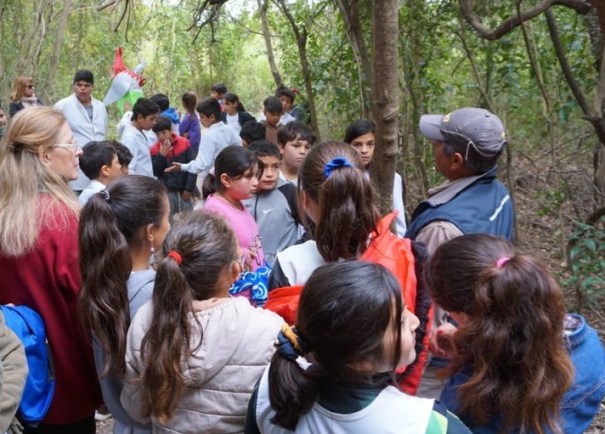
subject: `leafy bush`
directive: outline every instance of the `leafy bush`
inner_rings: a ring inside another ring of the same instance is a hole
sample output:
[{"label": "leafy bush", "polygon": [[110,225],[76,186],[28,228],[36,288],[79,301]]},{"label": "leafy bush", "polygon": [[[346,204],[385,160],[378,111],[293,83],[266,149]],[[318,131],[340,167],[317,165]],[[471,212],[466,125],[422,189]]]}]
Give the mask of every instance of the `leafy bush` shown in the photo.
[{"label": "leafy bush", "polygon": [[567,254],[568,266],[571,274],[563,284],[568,287],[575,288],[577,309],[581,310],[585,303],[598,307],[602,306],[602,302],[605,294],[605,215],[593,224],[578,222],[574,223],[575,228],[570,237],[567,248]]}]

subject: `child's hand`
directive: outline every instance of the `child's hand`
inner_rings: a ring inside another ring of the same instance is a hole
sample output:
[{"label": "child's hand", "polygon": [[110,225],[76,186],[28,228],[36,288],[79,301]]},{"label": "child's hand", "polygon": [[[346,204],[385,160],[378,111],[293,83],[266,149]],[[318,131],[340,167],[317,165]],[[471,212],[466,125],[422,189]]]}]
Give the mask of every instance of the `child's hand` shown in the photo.
[{"label": "child's hand", "polygon": [[169,167],[164,170],[164,172],[168,173],[181,171],[181,163],[173,163],[172,166]]},{"label": "child's hand", "polygon": [[432,353],[439,357],[454,358],[457,354],[457,349],[454,340],[455,333],[457,332],[457,328],[452,324],[446,323],[431,332],[430,344],[429,348]]},{"label": "child's hand", "polygon": [[167,156],[170,151],[171,151],[173,146],[172,145],[171,141],[167,139],[160,145],[160,154],[163,156]]},{"label": "child's hand", "polygon": [[186,201],[191,201],[192,199],[192,193],[188,191],[184,190],[182,191],[181,192],[181,198]]}]

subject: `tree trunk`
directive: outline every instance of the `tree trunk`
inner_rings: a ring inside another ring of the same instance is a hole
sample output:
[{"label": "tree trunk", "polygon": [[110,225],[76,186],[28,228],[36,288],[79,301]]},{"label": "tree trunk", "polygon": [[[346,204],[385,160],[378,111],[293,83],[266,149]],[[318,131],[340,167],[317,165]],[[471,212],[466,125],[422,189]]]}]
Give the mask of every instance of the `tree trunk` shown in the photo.
[{"label": "tree trunk", "polygon": [[276,4],[280,9],[290,24],[296,40],[305,86],[306,96],[311,119],[311,124],[315,131],[317,142],[321,141],[320,136],[319,127],[316,110],[309,63],[306,50],[307,40],[307,31],[304,24],[299,25],[290,11],[288,6],[284,0],[275,0]]},{"label": "tree trunk", "polygon": [[374,162],[371,167],[371,179],[375,184],[380,198],[379,205],[381,213],[385,214],[392,209],[392,201],[393,181],[398,153],[398,117],[399,111],[398,60],[399,33],[398,18],[398,0],[376,0],[373,10],[372,24],[373,40],[373,60],[374,78],[373,93],[375,102],[373,109],[376,126],[376,144],[374,158]]},{"label": "tree trunk", "polygon": [[47,82],[44,88],[48,101],[48,96],[54,94],[54,90],[52,87],[54,78],[56,74],[61,55],[64,36],[68,18],[71,11],[72,0],[64,0],[63,5],[63,9],[58,24],[54,48],[49,70]]},{"label": "tree trunk", "polygon": [[268,59],[271,71],[277,87],[283,86],[283,82],[277,66],[275,60],[275,58],[271,40],[270,30],[267,15],[269,0],[257,0],[258,5],[260,14],[262,29],[266,47]]},{"label": "tree trunk", "polygon": [[359,7],[359,0],[353,0],[349,2],[345,0],[336,0],[339,9],[345,25],[346,33],[351,45],[355,57],[359,72],[359,81],[361,96],[361,104],[364,118],[373,119],[373,114],[371,109],[372,99],[371,86],[373,82],[373,75],[371,59],[364,40]]}]

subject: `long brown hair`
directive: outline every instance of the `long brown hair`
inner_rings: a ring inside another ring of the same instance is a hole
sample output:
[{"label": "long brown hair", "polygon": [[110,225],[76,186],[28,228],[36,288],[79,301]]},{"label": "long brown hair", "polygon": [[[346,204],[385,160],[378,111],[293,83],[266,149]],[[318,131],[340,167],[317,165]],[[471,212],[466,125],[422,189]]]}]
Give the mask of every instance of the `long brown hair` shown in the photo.
[{"label": "long brown hair", "polygon": [[472,372],[467,382],[458,388],[461,415],[467,415],[477,424],[484,424],[496,418],[502,421],[504,431],[514,427],[522,433],[531,431],[540,434],[544,433],[546,426],[561,433],[558,423],[559,407],[562,397],[573,382],[573,366],[564,346],[563,333],[565,310],[562,290],[540,262],[531,256],[518,253],[514,247],[502,238],[481,234],[474,234],[455,238],[440,246],[430,259],[426,274],[427,283],[436,303],[447,311],[466,314],[469,319],[457,329],[455,342],[458,352],[447,372],[452,375],[464,368],[472,367]]},{"label": "long brown hair", "polygon": [[[379,215],[374,203],[375,194],[370,181],[363,175],[360,157],[357,151],[349,145],[334,141],[328,141],[312,147],[299,169],[299,189],[319,206],[320,214],[314,233],[314,237],[319,251],[325,261],[330,262],[343,258],[348,259],[361,255],[367,248],[369,236],[375,231]],[[325,165],[334,159],[345,157],[354,167],[341,167],[332,171],[327,178],[324,173]]]},{"label": "long brown hair", "polygon": [[166,188],[158,181],[147,176],[132,175],[115,180],[107,189],[109,200],[101,193],[93,194],[82,210],[79,225],[80,270],[84,281],[79,298],[79,308],[83,320],[108,356],[102,369],[102,377],[111,371],[120,378],[125,372],[125,355],[127,331],[130,323],[129,303],[127,282],[132,271],[132,261],[130,252],[142,244],[145,237],[145,228],[149,225],[159,226],[163,217],[166,197]]},{"label": "long brown hair", "polygon": [[192,342],[192,327],[188,317],[192,314],[192,300],[205,300],[215,296],[218,278],[224,269],[238,259],[236,236],[225,221],[211,214],[195,213],[175,225],[169,233],[164,243],[163,252],[165,256],[171,251],[177,252],[181,258],[180,266],[172,257],[165,257],[158,266],[153,295],[153,320],[141,343],[141,358],[144,365],[142,378],[143,404],[143,414],[156,417],[160,422],[170,419],[183,393],[185,387],[181,367],[182,356],[189,357],[198,349],[202,342],[203,332],[199,326],[200,342]]}]

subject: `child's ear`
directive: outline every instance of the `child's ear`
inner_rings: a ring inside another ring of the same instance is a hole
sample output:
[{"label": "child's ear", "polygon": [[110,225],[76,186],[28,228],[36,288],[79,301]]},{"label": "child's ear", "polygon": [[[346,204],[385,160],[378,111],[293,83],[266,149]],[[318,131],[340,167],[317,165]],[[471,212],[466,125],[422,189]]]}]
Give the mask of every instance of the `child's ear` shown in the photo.
[{"label": "child's ear", "polygon": [[222,185],[226,188],[230,188],[231,184],[231,181],[229,177],[226,173],[222,173],[221,175],[220,173],[219,179]]},{"label": "child's ear", "polygon": [[100,175],[105,176],[103,177],[108,177],[109,175],[109,170],[110,166],[106,165],[101,166]]}]

